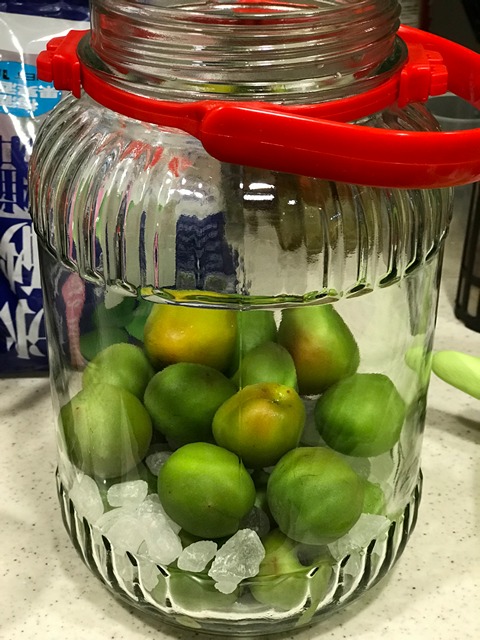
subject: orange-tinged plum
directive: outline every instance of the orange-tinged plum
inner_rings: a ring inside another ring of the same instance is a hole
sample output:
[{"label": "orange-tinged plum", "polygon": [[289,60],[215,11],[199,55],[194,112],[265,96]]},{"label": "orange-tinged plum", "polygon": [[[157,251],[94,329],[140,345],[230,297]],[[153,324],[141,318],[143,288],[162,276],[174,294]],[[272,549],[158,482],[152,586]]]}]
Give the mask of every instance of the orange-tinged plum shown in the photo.
[{"label": "orange-tinged plum", "polygon": [[155,369],[160,369],[168,365],[180,362],[188,362],[206,365],[222,371],[226,369],[231,361],[235,347],[237,327],[235,311],[222,309],[211,309],[165,304],[156,304],[152,310],[145,324],[144,335],[144,348]]},{"label": "orange-tinged plum", "polygon": [[300,307],[284,310],[278,332],[278,342],[290,352],[296,367],[299,391],[303,395],[313,395],[321,393],[330,386],[339,380],[352,374],[357,370],[359,363],[359,353],[358,346],[350,330],[342,318],[332,305],[319,305],[315,306]]},{"label": "orange-tinged plum", "polygon": [[257,468],[270,466],[276,463],[284,453],[297,446],[305,421],[305,409],[301,399],[293,388],[276,383],[259,383],[245,387],[229,398],[217,411],[214,417],[212,427],[214,438],[217,444],[237,454],[248,468]]}]

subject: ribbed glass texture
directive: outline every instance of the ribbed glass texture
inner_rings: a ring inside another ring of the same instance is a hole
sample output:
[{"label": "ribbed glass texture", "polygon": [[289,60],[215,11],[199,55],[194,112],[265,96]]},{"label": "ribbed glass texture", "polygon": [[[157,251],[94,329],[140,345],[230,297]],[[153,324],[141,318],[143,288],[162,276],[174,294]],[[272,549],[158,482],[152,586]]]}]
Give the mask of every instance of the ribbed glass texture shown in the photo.
[{"label": "ribbed glass texture", "polygon": [[[60,506],[66,529],[79,554],[92,572],[100,578],[112,593],[148,614],[161,615],[173,626],[186,627],[186,615],[191,614],[191,603],[188,596],[206,590],[211,598],[202,600],[202,609],[196,612],[199,622],[196,630],[208,633],[216,633],[222,612],[216,605],[208,579],[203,575],[192,572],[180,572],[151,563],[147,556],[118,553],[107,538],[78,513],[61,481],[57,477],[57,483]],[[242,605],[232,604],[228,620],[223,623],[224,634],[229,637],[239,635],[243,637],[257,636],[260,629],[271,626],[277,633],[316,622],[319,618],[337,612],[374,585],[390,571],[403,552],[417,521],[423,481],[420,474],[417,484],[405,509],[391,524],[388,530],[370,543],[367,554],[362,550],[357,550],[336,564],[326,581],[326,588],[319,598],[315,585],[319,574],[313,570],[297,576],[286,588],[295,589],[297,581],[306,585],[304,597],[300,599],[295,610],[289,613],[250,602],[250,619],[246,620]],[[285,577],[280,577],[275,581],[279,587],[285,582]],[[244,587],[256,584],[253,580]],[[216,596],[221,603],[221,593]]]},{"label": "ribbed glass texture", "polygon": [[[219,293],[268,298],[269,303],[343,297],[368,292],[401,279],[421,267],[439,251],[448,225],[449,190],[387,190],[343,184],[223,164],[209,157],[198,142],[188,136],[115,116],[84,97],[81,101],[64,101],[39,136],[33,161],[32,210],[39,235],[54,256],[100,286],[118,285],[126,291],[149,290],[151,295],[163,296],[165,288],[211,289]],[[402,114],[392,112],[378,115],[368,122],[369,126],[411,128],[434,124],[425,112],[413,108]],[[274,263],[279,269],[268,269]]]},{"label": "ribbed glass texture", "polygon": [[281,2],[174,2],[167,0],[140,3],[129,0],[100,0],[92,5],[92,40],[81,49],[82,58],[93,68],[109,74],[117,86],[135,88],[141,93],[180,101],[200,99],[222,95],[223,99],[244,99],[307,103],[331,98],[342,93],[347,84],[356,93],[377,86],[405,57],[405,51],[395,36],[399,13],[397,0],[309,0],[301,3]]},{"label": "ribbed glass texture", "polygon": [[[228,636],[268,633],[303,626],[348,604],[385,575],[399,558],[414,526],[420,498],[420,459],[443,246],[451,214],[451,191],[381,189],[223,163],[209,156],[198,140],[178,130],[149,124],[111,112],[85,95],[65,98],[42,126],[30,162],[31,212],[39,239],[59,461],[58,488],[65,525],[82,559],[111,591],[144,611],[179,625]],[[92,2],[93,31],[81,44],[81,59],[108,84],[145,96],[183,102],[211,98],[301,104],[353,95],[379,85],[399,69],[406,52],[396,36],[398,3],[391,0],[237,3],[141,2],[100,0]],[[235,478],[243,478],[238,499],[224,498],[232,486],[218,458],[193,482],[198,455],[174,478],[169,494],[162,473],[194,443],[234,457]],[[438,126],[424,106],[392,107],[358,121],[358,126],[425,132]],[[333,461],[332,476],[321,477],[322,465],[294,470],[279,493],[274,490],[284,459],[292,454],[325,456]],[[252,552],[240,544],[225,575],[219,577],[218,556],[238,533],[249,536]],[[195,542],[207,543],[216,555],[197,571],[181,568]],[[191,382],[191,364],[213,380],[214,393],[202,377]],[[252,394],[254,410],[239,401],[241,393]],[[270,395],[280,389],[294,406]],[[240,405],[223,415],[230,400]],[[190,515],[206,503],[200,518]],[[324,508],[333,511],[318,522]],[[255,365],[247,362],[257,348]]]}]

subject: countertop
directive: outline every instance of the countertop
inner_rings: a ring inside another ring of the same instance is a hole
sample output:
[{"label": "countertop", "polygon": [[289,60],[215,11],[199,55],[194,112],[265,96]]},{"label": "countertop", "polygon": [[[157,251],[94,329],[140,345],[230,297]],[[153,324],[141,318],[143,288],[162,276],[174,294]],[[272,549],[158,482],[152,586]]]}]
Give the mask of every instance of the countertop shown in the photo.
[{"label": "countertop", "polygon": [[[0,640],[139,640],[147,638],[189,640],[195,638],[208,640],[209,636],[159,625],[155,627],[132,610],[116,601],[84,566],[67,538],[58,508],[54,481],[55,451],[48,381],[44,379],[3,379],[0,386]],[[452,388],[436,378],[432,378],[423,453],[424,492],[417,526],[403,555],[389,576],[350,607],[321,623],[298,632],[267,636],[279,640],[339,640],[343,639],[372,640],[387,638],[391,640],[478,640],[480,632],[480,403]],[[452,310],[459,263],[462,222],[458,219],[459,233],[451,235],[448,241],[435,344],[437,349],[456,349],[480,356],[480,335],[467,329],[455,318]]]}]

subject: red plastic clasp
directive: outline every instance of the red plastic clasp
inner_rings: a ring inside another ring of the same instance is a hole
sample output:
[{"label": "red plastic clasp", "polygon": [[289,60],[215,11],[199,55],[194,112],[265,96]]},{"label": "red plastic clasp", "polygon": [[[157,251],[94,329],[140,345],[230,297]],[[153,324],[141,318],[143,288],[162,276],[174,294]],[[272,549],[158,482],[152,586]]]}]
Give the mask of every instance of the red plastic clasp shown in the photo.
[{"label": "red plastic clasp", "polygon": [[422,44],[414,43],[408,46],[409,59],[401,71],[398,98],[398,106],[402,108],[408,104],[416,102],[426,102],[429,97],[444,94],[448,88],[448,70],[440,53],[426,49]]},{"label": "red plastic clasp", "polygon": [[[448,71],[441,54],[436,51],[427,49],[420,43],[410,43],[408,47],[409,54],[408,59],[400,74],[398,90],[398,104],[401,108],[413,102],[425,102],[431,96],[440,95],[446,92],[448,87]],[[71,91],[75,97],[80,98],[82,85],[81,66],[77,52],[78,45],[82,38],[87,34],[89,30],[70,30],[66,36],[54,38],[47,43],[47,49],[39,54],[37,61],[38,78],[53,83],[57,89]]]},{"label": "red plastic clasp", "polygon": [[80,41],[89,31],[87,30],[71,30],[67,35],[51,39],[47,44],[47,48],[38,55],[37,60],[37,71],[39,79],[49,82],[53,82],[56,89],[71,91],[75,97],[79,98],[81,94],[82,81],[81,78],[81,67],[77,52],[77,48]]}]

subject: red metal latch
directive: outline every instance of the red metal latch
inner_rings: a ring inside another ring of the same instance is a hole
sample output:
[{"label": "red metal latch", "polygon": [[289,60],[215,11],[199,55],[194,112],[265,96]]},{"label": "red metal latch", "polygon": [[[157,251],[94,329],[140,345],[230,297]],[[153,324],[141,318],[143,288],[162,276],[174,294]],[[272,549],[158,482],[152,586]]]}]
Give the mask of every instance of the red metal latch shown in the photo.
[{"label": "red metal latch", "polygon": [[401,72],[398,99],[398,106],[403,107],[412,102],[426,102],[430,96],[443,95],[448,89],[448,71],[441,54],[435,51],[426,49],[423,45],[416,43],[411,43],[408,47],[409,55],[408,60]]},{"label": "red metal latch", "polygon": [[89,31],[87,30],[72,30],[65,36],[59,37],[51,39],[47,44],[47,48],[38,55],[37,60],[37,69],[38,77],[43,80],[49,82],[53,82],[56,89],[71,91],[75,97],[79,98],[81,94],[81,68],[77,53],[77,48],[80,41]]}]

